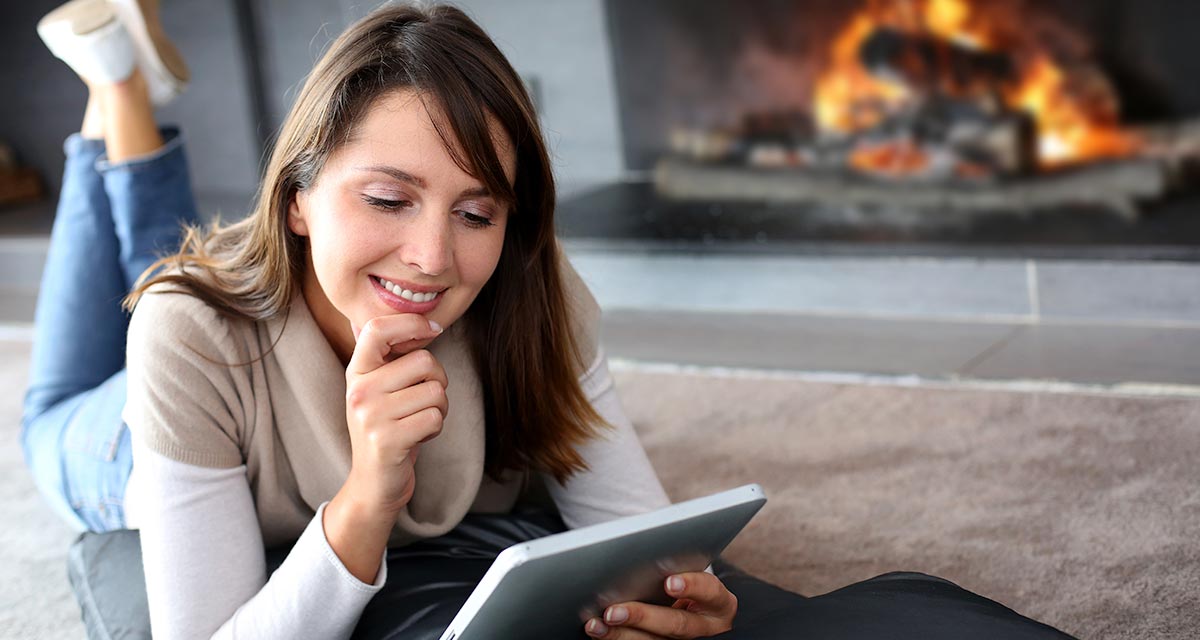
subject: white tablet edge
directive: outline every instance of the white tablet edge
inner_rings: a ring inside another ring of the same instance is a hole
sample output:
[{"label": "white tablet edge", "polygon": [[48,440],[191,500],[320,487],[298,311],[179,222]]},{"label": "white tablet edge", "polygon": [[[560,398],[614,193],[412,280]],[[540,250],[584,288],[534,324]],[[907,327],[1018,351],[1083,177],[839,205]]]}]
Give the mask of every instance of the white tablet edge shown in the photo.
[{"label": "white tablet edge", "polygon": [[669,522],[683,520],[717,510],[766,497],[761,485],[753,483],[725,491],[673,504],[654,511],[621,518],[560,533],[511,546],[501,552],[442,635],[442,640],[449,640],[470,620],[492,594],[507,572],[529,560],[551,555],[632,532],[655,528]]}]

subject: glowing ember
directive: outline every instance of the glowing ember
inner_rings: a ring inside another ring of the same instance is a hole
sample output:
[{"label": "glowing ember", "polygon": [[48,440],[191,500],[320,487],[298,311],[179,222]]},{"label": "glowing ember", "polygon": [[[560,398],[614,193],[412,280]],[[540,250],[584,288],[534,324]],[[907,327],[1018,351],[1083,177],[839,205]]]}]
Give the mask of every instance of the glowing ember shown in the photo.
[{"label": "glowing ember", "polygon": [[[870,1],[854,15],[833,41],[826,69],[818,76],[813,107],[816,121],[822,131],[844,134],[868,130],[917,98],[905,84],[872,75],[863,65],[860,53],[863,43],[880,29],[891,29],[938,39],[978,51],[1008,53],[1015,63],[1016,79],[999,97],[1007,109],[1028,111],[1037,127],[1038,162],[1043,166],[1059,166],[1092,160],[1127,156],[1137,150],[1138,140],[1121,130],[1112,105],[1102,104],[1070,86],[1067,74],[1049,53],[1040,49],[1015,16],[1006,16],[993,9],[978,9],[968,0],[910,0],[906,2]],[[889,151],[877,145],[854,152],[851,162],[858,169],[891,174],[922,171],[930,161],[916,157],[924,153],[918,146],[897,141]]]},{"label": "glowing ember", "polygon": [[929,155],[909,141],[890,144],[866,145],[855,150],[850,156],[851,167],[864,171],[899,176],[917,174],[926,170],[930,162]]}]

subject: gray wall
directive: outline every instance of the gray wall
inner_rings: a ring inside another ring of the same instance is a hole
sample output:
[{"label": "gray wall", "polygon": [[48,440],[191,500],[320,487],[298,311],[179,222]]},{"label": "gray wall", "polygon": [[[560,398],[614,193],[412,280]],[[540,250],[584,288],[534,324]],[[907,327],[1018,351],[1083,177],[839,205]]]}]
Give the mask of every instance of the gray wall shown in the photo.
[{"label": "gray wall", "polygon": [[[160,122],[182,124],[188,141],[194,184],[198,193],[218,197],[249,194],[254,188],[258,164],[244,76],[231,3],[200,0],[168,1],[163,9],[163,22],[187,59],[195,79],[186,94],[161,112]],[[0,69],[0,91],[13,98],[0,102],[0,138],[13,145],[24,162],[39,170],[54,192],[58,188],[62,164],[61,140],[78,128],[86,100],[86,88],[68,68],[49,53],[35,33],[36,23],[41,16],[61,3],[57,0],[6,3],[0,15],[0,41],[5,42],[4,64]]]},{"label": "gray wall", "polygon": [[487,30],[521,75],[527,79],[534,78],[539,89],[542,121],[564,193],[618,179],[623,172],[622,150],[612,60],[602,0],[471,0],[459,4]]},{"label": "gray wall", "polygon": [[[563,193],[619,178],[622,171],[621,146],[616,110],[617,106],[602,0],[467,0],[455,2],[489,33],[519,73],[536,87],[540,113]],[[267,71],[268,107],[275,122],[281,121],[304,76],[327,45],[344,27],[377,5],[346,0],[338,2],[295,2],[291,0],[264,0],[259,6],[264,42],[264,65]]]},{"label": "gray wall", "polygon": [[[167,29],[182,50],[193,72],[193,84],[181,98],[161,112],[162,122],[182,124],[187,139],[195,188],[202,202],[213,202],[230,214],[243,207],[258,181],[259,137],[273,133],[286,112],[301,81],[323,49],[348,24],[378,4],[348,0],[258,0],[252,4],[262,34],[259,52],[264,79],[268,123],[254,122],[245,53],[241,48],[233,0],[166,0],[162,14]],[[519,72],[537,85],[543,122],[564,194],[620,177],[622,170],[613,76],[601,0],[472,0],[457,3],[489,31]],[[4,42],[4,62],[0,70],[0,91],[15,98],[0,102],[0,138],[14,146],[22,160],[42,172],[52,190],[57,190],[62,164],[61,139],[79,128],[87,91],[66,66],[52,57],[35,34],[36,21],[62,0],[8,1],[0,12],[0,42]]]}]

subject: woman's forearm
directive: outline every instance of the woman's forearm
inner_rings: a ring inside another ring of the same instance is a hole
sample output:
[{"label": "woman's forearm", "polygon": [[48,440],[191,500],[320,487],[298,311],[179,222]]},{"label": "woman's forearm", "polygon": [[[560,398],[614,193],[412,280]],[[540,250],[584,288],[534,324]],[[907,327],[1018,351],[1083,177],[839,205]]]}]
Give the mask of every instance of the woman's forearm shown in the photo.
[{"label": "woman's forearm", "polygon": [[353,496],[344,486],[326,506],[323,516],[323,526],[328,543],[345,567],[354,577],[367,584],[371,584],[375,581],[395,518],[389,514],[383,514],[369,510],[354,500]]},{"label": "woman's forearm", "polygon": [[[268,640],[304,637],[349,639],[366,603],[382,588],[386,573],[376,577],[375,583],[364,583],[350,574],[331,548],[322,529],[327,505],[321,505],[269,582],[261,534],[245,466],[227,469],[200,467],[171,460],[134,442],[135,473],[130,488],[140,514],[141,536],[149,612],[155,638],[171,640],[223,639],[239,637]],[[381,555],[374,560],[378,569]]]}]

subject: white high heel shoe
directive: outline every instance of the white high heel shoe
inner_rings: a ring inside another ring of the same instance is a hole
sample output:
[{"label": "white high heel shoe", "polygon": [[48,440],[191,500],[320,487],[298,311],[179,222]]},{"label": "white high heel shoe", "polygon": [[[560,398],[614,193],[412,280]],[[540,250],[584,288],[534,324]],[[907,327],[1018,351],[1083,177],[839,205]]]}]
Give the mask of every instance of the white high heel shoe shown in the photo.
[{"label": "white high heel shoe", "polygon": [[39,36],[54,55],[64,61],[82,78],[89,83],[102,84],[117,82],[128,78],[136,67],[136,55],[132,38],[106,0],[73,0],[50,12],[39,21],[37,28]]},{"label": "white high heel shoe", "polygon": [[159,20],[158,0],[107,0],[109,4],[133,39],[138,65],[146,79],[151,101],[157,106],[162,106],[181,93],[189,82],[189,71],[181,55],[167,36]]},{"label": "white high heel shoe", "polygon": [[156,0],[72,0],[45,15],[38,25],[38,33],[55,56],[60,58],[89,83],[104,84],[124,80],[138,67],[146,81],[150,99],[155,106],[165,105],[182,92],[189,79],[188,69],[178,51],[166,36],[158,20],[158,8]]}]

